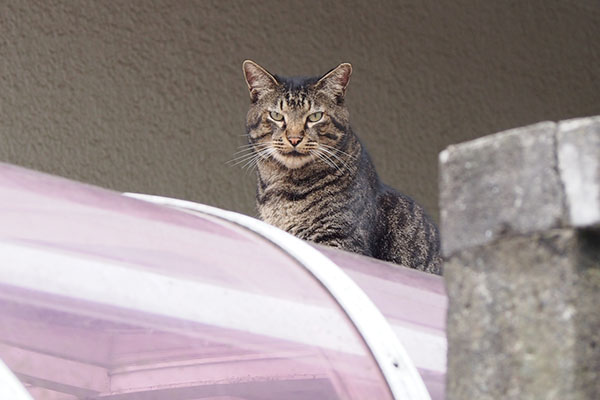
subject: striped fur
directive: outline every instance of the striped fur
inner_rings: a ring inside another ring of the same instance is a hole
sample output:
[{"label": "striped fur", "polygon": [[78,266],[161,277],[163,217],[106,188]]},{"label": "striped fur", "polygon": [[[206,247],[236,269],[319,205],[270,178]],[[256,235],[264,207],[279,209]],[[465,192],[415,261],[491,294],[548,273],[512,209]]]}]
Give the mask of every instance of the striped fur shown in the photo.
[{"label": "striped fur", "polygon": [[251,105],[247,115],[248,154],[241,159],[258,170],[257,206],[260,218],[265,221],[303,239],[347,250],[436,274],[441,274],[438,230],[421,207],[408,197],[381,183],[366,150],[350,127],[348,111],[344,104],[344,95],[352,70],[350,64],[342,64],[320,78],[286,78],[273,75],[251,61],[244,61],[243,68],[251,99]]}]

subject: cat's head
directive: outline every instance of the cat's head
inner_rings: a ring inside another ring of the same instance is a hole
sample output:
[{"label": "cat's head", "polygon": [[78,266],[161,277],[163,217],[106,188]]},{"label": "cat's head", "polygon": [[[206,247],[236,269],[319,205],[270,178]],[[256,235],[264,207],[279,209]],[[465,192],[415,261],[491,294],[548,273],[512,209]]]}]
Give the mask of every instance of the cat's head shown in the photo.
[{"label": "cat's head", "polygon": [[286,78],[271,74],[256,63],[246,59],[243,64],[243,71],[250,94],[251,104],[247,117],[248,140],[257,154],[263,159],[271,158],[288,168],[293,169],[299,168],[313,162],[336,166],[341,146],[349,136],[348,121],[348,112],[344,104],[344,97],[352,70],[351,64],[345,63],[341,64],[321,77],[309,78]]}]

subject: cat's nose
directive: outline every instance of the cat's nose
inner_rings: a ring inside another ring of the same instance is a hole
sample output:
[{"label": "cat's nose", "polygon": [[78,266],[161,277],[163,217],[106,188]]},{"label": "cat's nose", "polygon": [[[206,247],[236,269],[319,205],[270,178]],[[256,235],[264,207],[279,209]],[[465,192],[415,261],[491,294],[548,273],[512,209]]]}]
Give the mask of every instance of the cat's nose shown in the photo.
[{"label": "cat's nose", "polygon": [[302,137],[298,136],[294,136],[292,137],[288,137],[288,140],[294,147],[298,145],[302,139]]}]

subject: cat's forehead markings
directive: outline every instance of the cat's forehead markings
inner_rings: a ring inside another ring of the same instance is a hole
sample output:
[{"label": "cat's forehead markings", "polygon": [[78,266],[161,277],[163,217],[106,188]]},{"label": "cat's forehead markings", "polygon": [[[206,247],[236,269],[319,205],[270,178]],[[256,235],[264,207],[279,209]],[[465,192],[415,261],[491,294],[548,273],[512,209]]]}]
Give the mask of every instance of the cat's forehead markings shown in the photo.
[{"label": "cat's forehead markings", "polygon": [[310,108],[310,100],[307,99],[307,93],[303,91],[294,92],[288,91],[285,95],[285,105],[287,105],[287,108],[300,109],[306,109]]}]

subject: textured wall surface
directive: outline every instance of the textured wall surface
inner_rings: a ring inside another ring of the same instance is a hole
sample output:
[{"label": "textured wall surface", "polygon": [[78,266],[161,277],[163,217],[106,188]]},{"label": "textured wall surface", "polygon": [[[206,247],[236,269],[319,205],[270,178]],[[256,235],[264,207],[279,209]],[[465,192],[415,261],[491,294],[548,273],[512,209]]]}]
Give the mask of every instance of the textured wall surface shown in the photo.
[{"label": "textured wall surface", "polygon": [[345,61],[353,63],[354,71],[347,96],[354,127],[369,149],[384,181],[416,198],[437,218],[437,153],[449,144],[534,122],[600,114],[600,1],[535,0],[526,2],[428,1],[339,1],[297,2],[263,1],[256,4],[241,1],[127,0],[102,1],[0,0],[0,161],[10,162],[123,191],[138,191],[187,199],[254,214],[254,175],[226,164],[242,143],[248,98],[240,64],[247,57],[282,75],[318,75]]}]

